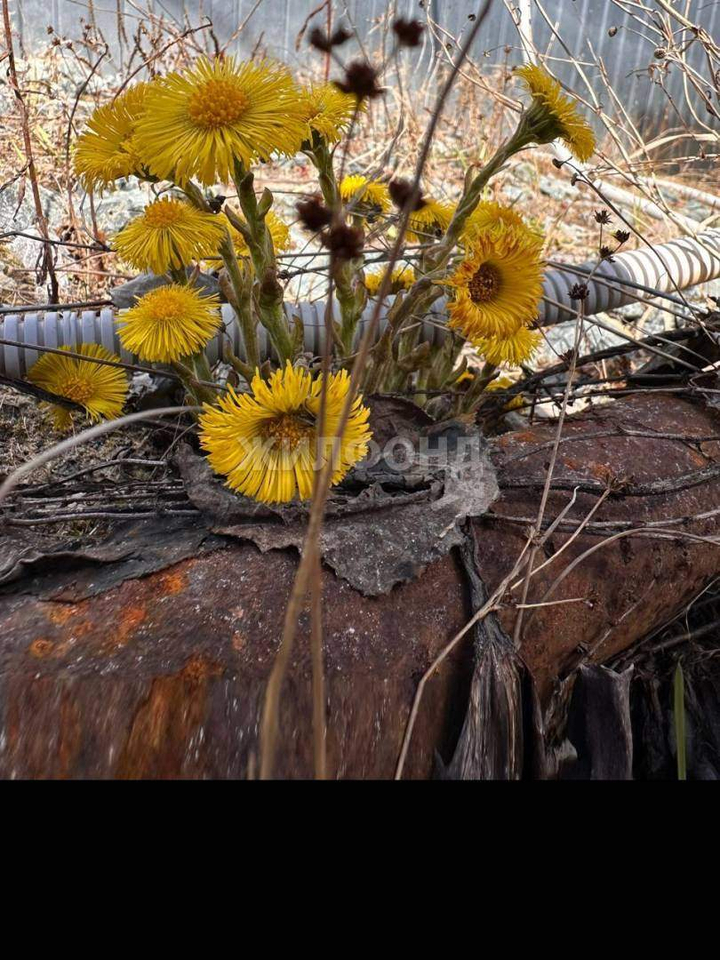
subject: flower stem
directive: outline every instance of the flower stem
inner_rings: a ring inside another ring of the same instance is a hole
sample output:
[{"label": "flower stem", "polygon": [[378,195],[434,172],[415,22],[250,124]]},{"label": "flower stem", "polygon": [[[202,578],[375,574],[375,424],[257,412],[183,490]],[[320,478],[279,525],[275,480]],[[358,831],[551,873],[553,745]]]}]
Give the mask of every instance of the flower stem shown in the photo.
[{"label": "flower stem", "polygon": [[495,377],[498,371],[498,367],[486,362],[480,372],[475,378],[461,400],[461,412],[470,412],[476,408],[481,397],[489,384]]},{"label": "flower stem", "polygon": [[[243,339],[247,360],[251,371],[260,366],[260,361],[256,322],[252,310],[251,282],[244,279],[230,234],[227,230],[218,251],[223,261],[229,281],[229,286],[222,291],[236,314]],[[200,189],[196,184],[189,182],[184,189],[185,194],[194,205],[205,212],[210,212],[210,208]]]},{"label": "flower stem", "polygon": [[[194,405],[200,406],[204,403],[215,403],[218,394],[198,381],[203,380],[210,380],[211,376],[204,353],[200,353],[186,359],[192,366],[187,366],[183,361],[174,361],[171,366],[180,377]],[[201,356],[204,363],[204,367],[197,361]]]},{"label": "flower stem", "polygon": [[226,297],[231,304],[236,315],[245,347],[245,353],[249,367],[254,371],[261,363],[258,344],[256,320],[253,315],[252,306],[252,281],[240,267],[230,235],[226,234],[219,251],[222,257],[229,283],[223,291]]},{"label": "flower stem", "polygon": [[245,218],[245,224],[227,208],[226,213],[231,223],[242,235],[249,248],[259,287],[256,302],[260,321],[270,334],[281,364],[293,359],[294,351],[293,340],[283,310],[283,289],[277,278],[277,265],[271,236],[264,221],[273,201],[271,191],[265,190],[259,202],[253,187],[254,178],[252,173],[246,170],[242,163],[236,160],[234,179],[242,211]]},{"label": "flower stem", "polygon": [[421,277],[411,287],[398,310],[390,309],[387,328],[374,347],[365,380],[364,389],[366,393],[374,392],[382,381],[385,369],[391,358],[391,344],[409,317],[422,317],[434,300],[441,296],[443,290],[432,281],[441,278],[450,260],[467,221],[480,202],[484,188],[492,177],[522,144],[514,137],[501,147],[466,187],[444,236],[426,255]]},{"label": "flower stem", "polygon": [[[339,339],[343,353],[347,356],[352,353],[357,327],[367,302],[367,292],[360,278],[362,259],[336,264],[333,271],[333,278],[341,317]],[[318,180],[325,204],[336,216],[340,213],[341,201],[339,189],[334,172],[331,153],[326,142],[318,138],[307,154],[310,158],[318,171]]]}]

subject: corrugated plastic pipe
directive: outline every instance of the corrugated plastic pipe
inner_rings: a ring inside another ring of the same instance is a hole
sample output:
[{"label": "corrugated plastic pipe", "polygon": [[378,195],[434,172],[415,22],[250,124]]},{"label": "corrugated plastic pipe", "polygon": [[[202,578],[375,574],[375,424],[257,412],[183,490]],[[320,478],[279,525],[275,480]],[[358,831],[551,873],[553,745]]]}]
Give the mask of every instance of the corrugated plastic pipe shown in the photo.
[{"label": "corrugated plastic pipe", "polygon": [[[589,294],[585,304],[586,315],[607,311],[634,301],[638,293],[636,284],[664,293],[670,293],[720,277],[720,229],[714,229],[693,238],[682,238],[648,248],[616,255],[613,261],[567,269],[558,268],[547,271],[544,284],[545,297],[539,313],[540,323],[545,326],[573,319],[576,315],[576,303],[569,298],[572,287],[584,279],[579,273],[594,273],[595,279],[587,279]],[[135,359],[120,347],[113,309],[93,311],[41,314],[28,312],[0,317],[0,374],[21,378],[40,356],[36,349],[7,345],[3,339],[30,345],[56,347],[65,345],[75,347],[82,343],[100,343],[130,363]],[[323,349],[324,327],[324,301],[285,305],[288,318],[298,314],[304,322],[306,350],[318,355]],[[423,323],[422,338],[438,344],[444,335],[442,325],[446,319],[445,300],[439,300]],[[224,328],[236,354],[244,359],[239,330],[231,308],[227,304],[223,308]],[[259,327],[261,356],[268,356],[270,348],[265,330]],[[208,345],[209,358],[213,363],[218,357],[220,336]],[[374,307],[369,303],[361,321],[361,327],[370,320]],[[380,329],[384,329],[389,303],[382,308]]]}]

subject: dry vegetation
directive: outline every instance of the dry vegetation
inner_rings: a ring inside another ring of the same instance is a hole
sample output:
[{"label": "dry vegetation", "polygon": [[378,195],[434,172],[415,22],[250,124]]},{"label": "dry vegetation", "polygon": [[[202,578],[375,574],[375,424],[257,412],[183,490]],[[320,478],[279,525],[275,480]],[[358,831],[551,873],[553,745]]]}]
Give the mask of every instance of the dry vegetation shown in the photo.
[{"label": "dry vegetation", "polygon": [[[89,7],[72,35],[59,35],[50,23],[44,46],[23,59],[15,53],[20,98],[7,80],[0,87],[4,127],[0,149],[0,306],[23,306],[48,302],[101,304],[110,290],[133,276],[107,245],[113,234],[152,197],[151,185],[123,183],[97,200],[83,192],[72,171],[73,140],[95,108],[136,80],[184,67],[199,54],[230,50],[236,35],[222,45],[206,18],[188,16],[182,26],[133,4],[134,15],[118,19],[117,42],[101,35]],[[634,232],[628,246],[665,241],[693,223],[702,228],[715,224],[720,216],[702,192],[712,190],[715,129],[686,107],[682,121],[646,143],[610,87],[600,92],[587,83],[588,62],[577,61],[577,92],[587,109],[597,114],[602,147],[594,174],[603,178],[603,187],[630,189],[620,208]],[[375,62],[383,66],[386,95],[370,104],[366,118],[347,146],[346,169],[384,177],[410,175],[440,86],[457,55],[460,42],[427,16],[426,29],[439,44],[420,82],[411,59],[387,56],[392,9],[368,28]],[[511,67],[519,58],[518,48],[506,48],[494,67],[484,57],[466,59],[456,80],[451,106],[442,113],[422,181],[427,192],[441,199],[457,200],[466,173],[483,162],[513,127],[519,107],[511,83]],[[530,151],[514,158],[491,183],[492,198],[528,211],[545,229],[547,256],[569,262],[592,261],[597,255],[599,232],[593,214],[603,202],[588,186],[573,186],[571,171],[555,167],[551,149]],[[282,257],[289,297],[322,298],[327,290],[326,258],[296,224],[295,201],[314,188],[314,169],[296,160],[262,165],[256,172],[256,186],[272,189],[278,211],[293,225],[294,251]],[[45,444],[43,419],[34,402],[0,386],[0,437],[7,466],[24,462]],[[649,18],[637,4],[618,3],[621,10],[637,7],[638,21],[655,21],[663,58],[647,44],[638,64],[659,85],[670,64],[687,70],[691,94],[699,82],[685,63],[684,33],[670,17]],[[85,455],[111,459],[117,446],[147,442],[140,427],[128,441],[99,440]],[[337,69],[317,54],[304,60],[312,69],[299,79],[322,77]],[[567,51],[562,36],[551,51],[533,51],[550,69]],[[639,312],[632,326],[633,335],[642,335],[646,321],[662,307],[662,302]],[[33,197],[37,188],[48,230],[48,248],[41,243],[42,232]],[[540,365],[557,360],[557,350],[545,348]],[[677,317],[664,313],[664,327],[673,328]],[[305,29],[296,39],[297,49],[306,49]],[[24,134],[28,135],[35,177],[30,165]],[[595,57],[596,73],[605,76],[603,63]],[[380,246],[372,256],[381,261],[387,254]],[[604,362],[597,371],[603,377],[612,372]],[[253,54],[260,58],[267,53],[260,42]],[[681,116],[676,104],[668,102],[668,112]]]},{"label": "dry vegetation", "polygon": [[[78,14],[77,30],[62,36],[49,23],[45,45],[23,59],[15,52],[19,97],[7,79],[0,87],[4,129],[0,144],[0,306],[21,306],[50,302],[102,304],[110,290],[133,276],[108,245],[111,236],[153,196],[150,184],[124,184],[95,200],[81,189],[70,163],[74,138],[94,109],[136,80],[184,67],[199,54],[229,51],[248,21],[222,44],[208,19],[187,14],[181,26],[134,3],[132,16],[119,15],[116,38],[104,37],[94,22],[92,5]],[[596,117],[602,145],[591,177],[599,176],[606,196],[618,203],[632,235],[627,247],[666,240],[679,233],[715,225],[720,219],[720,207],[712,205],[714,159],[717,154],[717,97],[707,99],[717,76],[699,74],[687,62],[689,28],[662,8],[651,12],[641,4],[617,0],[618,12],[631,13],[646,42],[639,47],[637,68],[662,88],[669,68],[682,70],[687,78],[685,104],[675,104],[669,94],[662,134],[644,137],[610,86],[598,90],[587,80],[590,66],[594,76],[606,77],[605,67],[588,41],[585,59],[576,61],[576,95]],[[437,92],[458,53],[460,42],[426,14],[426,29],[439,46],[419,81],[411,58],[389,57],[388,31],[394,13],[391,6],[384,17],[368,25],[373,59],[382,67],[387,95],[370,104],[365,121],[347,145],[346,169],[383,177],[411,175]],[[504,48],[503,63],[492,65],[483,56],[466,58],[457,78],[451,104],[440,117],[423,178],[425,191],[441,199],[456,200],[466,173],[484,161],[513,126],[519,106],[513,95],[510,70],[523,48],[551,68],[570,52],[558,33],[552,49],[537,51],[521,30],[517,48]],[[570,169],[557,169],[551,149],[530,151],[513,159],[491,183],[492,197],[531,213],[545,230],[547,257],[575,263],[596,259],[600,231],[592,213],[603,206],[602,198],[586,185],[575,186]],[[256,187],[272,189],[278,211],[293,225],[294,251],[282,257],[289,296],[313,299],[326,295],[326,259],[296,224],[295,201],[314,188],[314,170],[296,160],[262,165],[256,172]],[[7,463],[17,464],[42,446],[38,412],[28,400],[0,387],[0,426]],[[317,54],[304,60],[311,68],[303,80],[324,76],[336,69]],[[632,333],[642,335],[646,321],[664,306],[658,302],[637,314]],[[711,39],[696,31],[692,42],[706,44],[710,66],[718,50]],[[322,9],[319,18],[308,22],[296,39],[296,49],[305,49],[307,26],[324,20]],[[36,190],[47,225],[47,247],[34,198]],[[557,350],[544,349],[541,364],[557,360]],[[665,329],[673,329],[678,317],[663,312]],[[265,56],[261,35],[253,56]],[[381,261],[387,252],[378,247],[372,256]],[[548,18],[541,3],[534,16]],[[706,115],[698,115],[698,95]]]},{"label": "dry vegetation", "polygon": [[[107,246],[112,234],[149,199],[151,187],[122,186],[95,202],[79,188],[70,166],[73,139],[93,109],[139,77],[183,67],[199,53],[224,49],[209,23],[187,23],[182,30],[140,8],[132,20],[118,23],[122,56],[114,60],[104,39],[90,21],[76,40],[49,31],[46,48],[17,63],[19,91],[0,86],[0,101],[8,122],[0,146],[0,214],[10,221],[21,218],[0,231],[0,304],[20,306],[58,300],[63,303],[100,303],[132,275]],[[589,65],[602,79],[605,68],[589,44],[584,61],[573,60],[577,73],[576,92],[603,136],[595,164],[577,179],[550,149],[516,156],[492,182],[492,198],[517,205],[543,226],[547,257],[574,263],[597,260],[602,235],[593,213],[610,205],[616,226],[624,225],[632,232],[628,247],[658,242],[720,224],[720,203],[713,200],[720,103],[720,50],[702,29],[683,23],[672,6],[660,0],[654,7],[622,0],[616,7],[632,15],[648,46],[638,48],[638,65],[661,87],[666,69],[682,70],[686,79],[686,103],[668,103],[677,116],[677,126],[664,126],[660,135],[641,133],[609,86],[600,92],[586,79]],[[490,156],[512,127],[518,107],[510,80],[510,67],[519,60],[518,50],[506,49],[505,62],[491,67],[481,58],[463,62],[450,103],[442,113],[423,175],[424,190],[440,199],[456,200],[466,175]],[[428,18],[426,28],[441,43],[440,52],[419,84],[411,68],[392,57],[383,60],[384,43],[378,43],[376,56],[387,85],[386,95],[371,105],[361,130],[347,143],[346,172],[371,172],[375,177],[412,176],[438,90],[456,58],[459,43]],[[105,477],[114,484],[107,498],[172,513],[176,486],[164,459],[185,428],[151,424],[113,435],[77,451],[59,467],[66,476],[91,464],[113,461]],[[543,411],[558,416],[557,432],[535,529],[527,544],[527,574],[518,559],[514,575],[524,578],[524,601],[543,530],[547,528],[546,504],[566,412],[577,398],[625,387],[628,373],[652,356],[645,351],[575,364],[587,347],[581,315],[574,342],[556,379],[556,393],[533,405],[530,418]],[[0,444],[3,448],[3,468],[30,460],[46,442],[35,403],[0,388]],[[282,259],[290,296],[325,297],[328,284],[324,258],[294,224],[295,251]],[[297,198],[316,188],[314,171],[296,160],[257,169],[255,187],[272,189],[280,213],[292,222]],[[626,329],[640,337],[651,314],[661,312],[663,329],[671,331],[689,319],[654,302],[643,306]],[[524,35],[525,54],[545,62],[548,67],[569,54],[561,37],[551,51],[537,51]],[[142,468],[144,500],[133,486],[134,475],[117,467],[117,459],[146,460]],[[700,75],[687,59],[688,44],[701,43],[707,54],[708,72]],[[102,517],[82,525],[70,520],[64,531],[89,537],[104,532]],[[288,609],[320,575],[308,566],[304,582],[299,575]],[[509,579],[468,624],[464,631],[500,603]],[[318,532],[324,504],[313,505],[307,545]],[[541,355],[540,368],[561,357],[552,346]],[[713,307],[706,290],[693,293],[703,311]],[[27,497],[48,479],[40,472],[22,494]],[[72,508],[70,487],[54,509]],[[373,25],[374,35],[386,33],[389,19]],[[317,75],[324,75],[327,65],[315,57]],[[386,260],[388,250],[378,245],[373,253]],[[524,615],[520,606],[516,639],[520,636]],[[538,372],[524,368],[520,375],[530,379]],[[281,651],[293,641],[290,631]]]},{"label": "dry vegetation", "polygon": [[[79,188],[70,162],[73,139],[93,109],[139,78],[180,68],[200,53],[222,48],[208,23],[191,23],[182,31],[146,10],[121,23],[121,55],[113,57],[104,38],[92,23],[79,18],[77,37],[60,36],[49,26],[45,48],[17,62],[18,78],[27,121],[42,208],[48,220],[53,262],[43,268],[42,245],[15,232],[39,236],[23,135],[24,113],[7,82],[0,86],[4,128],[0,146],[0,304],[19,305],[48,302],[54,273],[61,302],[70,303],[106,298],[108,289],[131,278],[128,269],[105,247],[113,233],[142,206],[149,187],[120,188],[95,202]],[[601,112],[602,158],[596,170],[610,185],[636,188],[637,205],[626,205],[627,214],[649,243],[678,234],[678,214],[711,224],[718,214],[698,206],[698,198],[672,191],[675,185],[712,190],[710,131],[675,129],[647,144],[610,95],[583,90],[585,71],[578,66],[578,92],[590,110],[603,101],[607,112]],[[442,115],[424,179],[427,191],[445,199],[457,199],[465,172],[489,155],[510,129],[518,108],[509,85],[511,65],[517,62],[518,50],[507,48],[501,66],[469,60],[457,80],[452,108]],[[437,89],[457,48],[457,42],[430,21],[428,26],[444,47],[420,83],[409,63],[388,62],[384,75],[388,95],[371,105],[368,117],[349,145],[348,170],[403,175],[411,171]],[[590,190],[570,187],[570,172],[554,169],[552,152],[533,151],[515,160],[491,184],[494,197],[532,211],[546,230],[548,255],[577,262],[593,257],[599,236],[591,214],[601,203]],[[313,172],[307,166],[296,162],[266,165],[257,172],[256,185],[272,188],[281,212],[294,219],[294,200],[312,186]],[[662,66],[647,49],[648,70],[657,75]],[[288,256],[288,273],[309,266]],[[321,62],[308,57],[316,76],[326,72]],[[370,37],[387,28],[386,22],[375,24]],[[659,208],[640,206],[649,197],[658,202]],[[296,252],[303,252],[303,237],[297,232]]]}]

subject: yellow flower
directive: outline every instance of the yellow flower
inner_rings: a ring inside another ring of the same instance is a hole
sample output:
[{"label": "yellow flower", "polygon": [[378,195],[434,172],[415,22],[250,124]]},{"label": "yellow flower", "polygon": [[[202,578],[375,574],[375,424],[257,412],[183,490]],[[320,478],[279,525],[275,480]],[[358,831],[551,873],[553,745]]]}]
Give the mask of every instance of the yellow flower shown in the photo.
[{"label": "yellow flower", "polygon": [[529,139],[539,143],[548,143],[559,138],[575,158],[582,162],[589,160],[595,150],[595,135],[586,121],[579,113],[574,103],[563,94],[559,83],[541,67],[533,64],[527,64],[515,71],[523,81],[532,96],[532,105],[526,112],[521,123],[521,128],[524,126]]},{"label": "yellow flower", "polygon": [[[515,382],[509,377],[501,376],[490,382],[486,388],[486,392],[490,392],[500,390],[506,390],[513,386]],[[504,410],[510,410],[524,405],[524,401],[521,395],[515,395],[504,406]]]},{"label": "yellow flower", "polygon": [[222,60],[201,58],[192,69],[183,74],[173,73],[154,84],[148,96],[145,113],[138,127],[137,139],[153,173],[161,179],[171,179],[181,185],[195,176],[205,185],[231,181],[236,158],[247,167],[256,159],[267,160],[275,152],[292,154],[298,150],[307,131],[299,94],[287,70],[271,63],[237,62],[232,56]]},{"label": "yellow flower", "polygon": [[123,347],[144,361],[168,363],[199,352],[215,334],[220,324],[219,301],[216,296],[203,296],[196,288],[179,284],[169,284],[156,288],[139,298],[135,306],[121,312],[119,316],[119,335]]},{"label": "yellow flower", "polygon": [[341,199],[347,203],[354,201],[358,207],[375,216],[381,213],[386,213],[390,210],[391,202],[387,185],[378,181],[369,181],[366,177],[359,175],[351,175],[344,178],[340,185],[340,191]]},{"label": "yellow flower", "polygon": [[180,268],[201,257],[208,249],[217,250],[224,235],[225,221],[214,214],[207,213],[182,200],[171,198],[163,198],[147,206],[143,214],[132,220],[115,238],[113,247],[127,263],[140,270],[149,270],[158,275],[166,272],[171,268]]},{"label": "yellow flower", "polygon": [[508,336],[535,319],[543,289],[542,284],[543,267],[541,257],[542,240],[528,232],[501,223],[494,229],[479,235],[452,277],[443,282],[455,289],[455,298],[448,306],[449,326],[473,341],[483,337]]},{"label": "yellow flower", "polygon": [[431,199],[426,199],[424,204],[421,208],[410,215],[406,237],[409,242],[425,243],[444,234],[452,219],[455,208],[452,204],[444,203]]},{"label": "yellow flower", "polygon": [[[394,268],[391,277],[390,293],[396,293],[400,290],[405,289],[409,289],[415,281],[415,274],[414,269],[410,266]],[[385,272],[385,268],[381,267],[380,269],[366,274],[364,284],[370,296],[374,296],[378,294]]]},{"label": "yellow flower", "polygon": [[334,83],[323,83],[304,88],[301,92],[302,112],[309,129],[307,139],[311,140],[313,130],[329,144],[337,142],[349,127],[356,111],[357,100],[354,95],[343,93]]},{"label": "yellow flower", "polygon": [[505,337],[490,337],[474,339],[473,345],[486,361],[494,366],[517,366],[529,360],[537,349],[542,339],[542,335],[538,332],[523,326]]},{"label": "yellow flower", "polygon": [[[291,248],[290,228],[282,219],[271,210],[266,215],[265,222],[272,241],[275,253],[283,252]],[[245,258],[250,257],[250,251],[241,233],[234,227],[224,213],[221,216],[221,222],[229,231],[238,257]],[[206,250],[205,259],[210,260],[219,259],[217,252],[217,245]],[[237,212],[236,217],[245,223],[244,218]]]},{"label": "yellow flower", "polygon": [[[252,382],[252,394],[237,394],[231,389],[219,399],[217,407],[206,405],[200,420],[201,444],[213,469],[227,478],[226,483],[230,488],[264,503],[288,502],[298,495],[301,500],[311,498],[316,461],[322,376],[315,378],[306,370],[292,367],[289,361],[284,369],[275,371],[266,382],[257,373]],[[351,414],[341,440],[334,439],[350,384],[348,373],[344,370],[329,377],[326,394],[326,416],[322,449],[323,458],[329,459],[335,446],[336,467],[332,479],[333,485],[342,480],[352,466],[364,458],[371,435],[368,425],[369,412],[358,395],[353,404]]]},{"label": "yellow flower", "polygon": [[137,152],[135,136],[136,127],[143,110],[150,84],[140,83],[124,92],[114,101],[95,110],[88,122],[88,129],[79,136],[74,153],[74,166],[76,174],[80,177],[84,188],[89,192],[98,187],[107,187],[116,180],[139,171],[142,165]]},{"label": "yellow flower", "polygon": [[[112,366],[55,354],[46,353],[34,365],[28,374],[28,379],[38,387],[80,404],[93,422],[102,419],[114,419],[120,415],[129,389],[124,369]],[[60,348],[92,358],[119,362],[120,358],[98,344],[84,344],[77,348],[66,346]],[[47,404],[57,430],[64,431],[71,426],[75,411],[55,404]]]},{"label": "yellow flower", "polygon": [[481,201],[467,220],[462,236],[463,243],[472,243],[480,234],[501,224],[526,230],[543,240],[544,234],[541,228],[535,224],[528,223],[512,208],[493,201]]}]

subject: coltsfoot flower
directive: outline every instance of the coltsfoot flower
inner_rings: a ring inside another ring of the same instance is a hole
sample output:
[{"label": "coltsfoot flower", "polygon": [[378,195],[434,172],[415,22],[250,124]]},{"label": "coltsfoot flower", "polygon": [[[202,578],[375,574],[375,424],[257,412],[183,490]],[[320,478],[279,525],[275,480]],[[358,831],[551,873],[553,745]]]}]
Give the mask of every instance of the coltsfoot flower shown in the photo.
[{"label": "coltsfoot flower", "polygon": [[471,244],[481,234],[502,224],[529,232],[541,239],[545,238],[541,228],[535,224],[529,223],[513,208],[493,201],[486,200],[480,202],[466,222],[461,239],[464,244]]},{"label": "coltsfoot flower", "polygon": [[542,286],[543,266],[541,256],[542,240],[523,229],[500,224],[496,228],[479,235],[452,277],[443,282],[455,290],[454,300],[448,306],[449,326],[474,342],[481,338],[510,336],[535,319],[543,290]]},{"label": "coltsfoot flower", "polygon": [[139,270],[149,270],[159,275],[173,268],[181,268],[202,257],[209,250],[216,251],[224,235],[227,222],[225,218],[202,211],[185,201],[172,198],[162,198],[147,206],[142,214],[134,219],[115,236],[113,246],[123,260]]},{"label": "coltsfoot flower", "polygon": [[579,161],[584,162],[590,159],[595,150],[595,136],[593,130],[579,112],[575,104],[563,93],[559,83],[540,66],[532,64],[526,64],[515,71],[525,84],[532,97],[532,104],[525,114],[521,122],[530,140],[540,143],[548,143],[560,138],[572,155]]},{"label": "coltsfoot flower", "polygon": [[372,216],[387,213],[391,207],[391,200],[387,184],[377,181],[371,181],[360,175],[351,175],[345,177],[340,184],[340,191],[341,199],[346,203],[354,201],[358,209]]},{"label": "coltsfoot flower", "polygon": [[[125,371],[121,368],[53,353],[45,353],[34,365],[28,373],[28,379],[38,387],[77,403],[83,407],[91,421],[116,418],[120,415],[128,394],[128,383]],[[85,357],[119,362],[119,357],[97,344],[84,344],[76,348],[67,346],[59,348],[81,354]],[[75,411],[55,404],[44,404],[51,414],[55,428],[59,431],[65,431],[72,425]]]},{"label": "coltsfoot flower", "polygon": [[[311,497],[316,466],[322,377],[313,377],[307,370],[292,367],[289,361],[283,369],[275,371],[267,381],[256,375],[251,383],[252,394],[237,394],[231,389],[212,406],[206,405],[200,420],[200,441],[215,472],[225,476],[229,488],[264,503],[288,502],[296,496],[305,501]],[[349,375],[344,370],[329,377],[326,394],[326,414],[321,451],[323,458],[329,459],[335,450],[333,485],[343,479],[352,466],[364,458],[371,435],[368,425],[369,411],[359,395],[355,400],[342,438],[334,438],[350,384]]]},{"label": "coltsfoot flower", "polygon": [[171,179],[182,186],[191,178],[197,178],[205,185],[231,181],[236,158],[247,167],[255,160],[268,160],[273,153],[293,154],[298,150],[308,130],[299,93],[288,71],[283,67],[266,62],[238,62],[232,56],[222,60],[201,58],[193,68],[184,73],[173,73],[154,83],[147,99],[145,112],[138,126],[137,139],[143,155],[147,157],[151,171],[160,179]]},{"label": "coltsfoot flower", "polygon": [[203,296],[195,287],[179,284],[169,284],[156,288],[139,298],[135,306],[121,312],[119,316],[119,335],[123,347],[144,361],[168,363],[198,353],[216,333],[221,323],[219,300],[216,296]]},{"label": "coltsfoot flower", "polygon": [[313,130],[329,144],[337,143],[348,129],[358,108],[358,102],[355,96],[343,92],[333,83],[321,83],[302,89],[301,94],[302,112],[309,129],[306,139],[311,140]]},{"label": "coltsfoot flower", "polygon": [[503,337],[490,337],[473,340],[473,344],[478,352],[486,361],[494,366],[517,366],[530,360],[543,339],[541,333],[523,326],[510,335]]},{"label": "coltsfoot flower", "polygon": [[151,84],[141,83],[128,89],[113,101],[96,109],[87,123],[87,129],[79,136],[74,152],[74,168],[84,187],[88,192],[110,186],[118,179],[140,171],[143,165],[137,147],[135,136],[138,121],[142,115]]},{"label": "coltsfoot flower", "polygon": [[424,204],[410,215],[406,235],[407,242],[416,243],[426,243],[443,235],[451,222],[455,208],[452,204],[442,202],[426,198]]},{"label": "coltsfoot flower", "polygon": [[[501,391],[507,390],[514,385],[514,381],[510,377],[504,376],[500,376],[490,382],[486,388],[486,392]],[[524,401],[522,395],[515,395],[505,404],[504,409],[510,410],[524,406]]]},{"label": "coltsfoot flower", "polygon": [[[408,289],[412,286],[416,279],[414,269],[410,266],[402,266],[394,269],[391,276],[390,293],[396,293],[400,290],[404,289]],[[364,284],[370,296],[377,296],[385,273],[385,269],[381,267],[380,269],[365,274]]]}]

